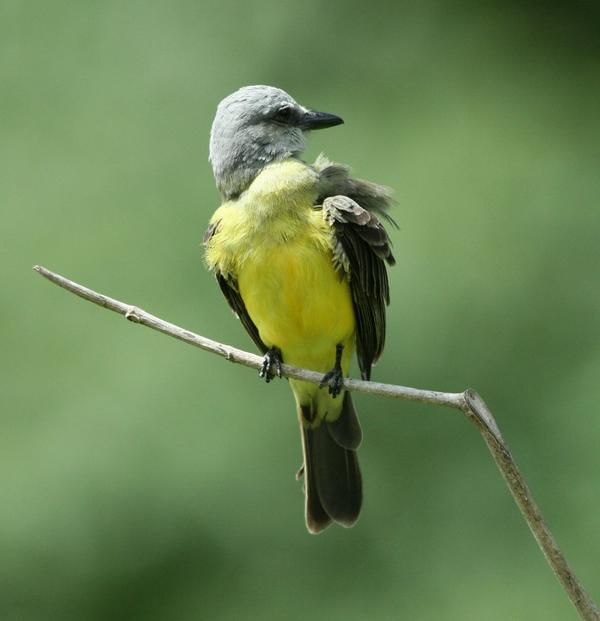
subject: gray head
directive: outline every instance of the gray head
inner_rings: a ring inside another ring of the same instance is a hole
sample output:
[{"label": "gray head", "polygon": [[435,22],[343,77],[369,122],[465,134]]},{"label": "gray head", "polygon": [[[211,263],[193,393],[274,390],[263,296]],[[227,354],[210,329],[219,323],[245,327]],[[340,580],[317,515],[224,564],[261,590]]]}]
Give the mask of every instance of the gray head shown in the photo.
[{"label": "gray head", "polygon": [[299,155],[305,149],[305,131],[329,127],[343,123],[342,119],[335,115],[313,111],[301,106],[283,90],[270,86],[256,85],[243,87],[220,102],[211,130],[209,160],[212,165],[217,186],[225,199],[233,198],[243,192],[262,169],[272,162]]}]

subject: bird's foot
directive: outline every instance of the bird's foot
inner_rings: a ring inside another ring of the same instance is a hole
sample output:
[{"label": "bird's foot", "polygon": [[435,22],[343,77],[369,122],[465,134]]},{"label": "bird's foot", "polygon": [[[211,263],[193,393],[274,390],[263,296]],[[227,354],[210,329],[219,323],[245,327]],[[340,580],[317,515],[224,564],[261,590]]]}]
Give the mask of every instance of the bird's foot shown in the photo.
[{"label": "bird's foot", "polygon": [[298,470],[295,476],[296,480],[300,480],[303,477],[304,473],[304,464],[302,464]]},{"label": "bird's foot", "polygon": [[341,369],[334,369],[325,374],[319,385],[320,389],[327,385],[329,394],[334,398],[341,393],[343,387],[343,383],[344,379]]},{"label": "bird's foot", "polygon": [[262,365],[259,371],[259,377],[263,379],[268,383],[275,377],[282,378],[282,371],[281,367],[282,363],[282,359],[281,350],[276,347],[272,347],[265,353]]},{"label": "bird's foot", "polygon": [[333,369],[324,375],[319,385],[320,389],[328,385],[328,391],[332,396],[334,398],[341,393],[343,386],[344,378],[341,366],[341,360],[343,349],[342,345],[338,344],[336,347],[336,356],[335,365]]}]

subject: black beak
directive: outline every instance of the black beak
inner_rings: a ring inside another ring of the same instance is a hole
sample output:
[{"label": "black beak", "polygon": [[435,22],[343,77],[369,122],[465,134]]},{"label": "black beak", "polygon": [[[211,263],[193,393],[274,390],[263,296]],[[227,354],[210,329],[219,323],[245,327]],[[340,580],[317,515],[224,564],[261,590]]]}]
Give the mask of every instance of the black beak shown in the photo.
[{"label": "black beak", "polygon": [[322,112],[313,111],[309,110],[302,115],[298,124],[299,127],[303,130],[314,130],[327,128],[342,124],[344,123],[343,119],[333,114]]}]

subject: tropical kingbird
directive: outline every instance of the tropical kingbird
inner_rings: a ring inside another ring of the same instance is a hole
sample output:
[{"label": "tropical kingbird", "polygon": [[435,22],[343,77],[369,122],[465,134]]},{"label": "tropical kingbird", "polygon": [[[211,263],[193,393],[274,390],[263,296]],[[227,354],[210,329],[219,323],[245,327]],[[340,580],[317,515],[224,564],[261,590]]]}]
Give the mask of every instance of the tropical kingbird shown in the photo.
[{"label": "tropical kingbird", "polygon": [[275,87],[257,85],[243,87],[220,102],[211,130],[209,159],[223,203],[213,215],[204,239],[207,265],[215,274],[224,296],[265,358],[259,375],[268,381],[281,374],[281,362],[325,373],[319,386],[291,379],[302,435],[306,525],[311,533],[319,533],[333,521],[351,527],[357,520],[362,502],[362,482],[356,452],[363,435],[349,393],[343,390],[343,378],[348,375],[351,357],[355,349],[363,379],[370,380],[371,368],[382,352],[385,338],[385,306],[390,303],[386,264],[394,265],[389,238],[377,215],[394,224],[386,212],[392,202],[389,188],[351,177],[348,167],[330,161],[322,155],[311,166],[300,159],[307,131],[343,124],[341,117],[304,108],[285,92]]}]

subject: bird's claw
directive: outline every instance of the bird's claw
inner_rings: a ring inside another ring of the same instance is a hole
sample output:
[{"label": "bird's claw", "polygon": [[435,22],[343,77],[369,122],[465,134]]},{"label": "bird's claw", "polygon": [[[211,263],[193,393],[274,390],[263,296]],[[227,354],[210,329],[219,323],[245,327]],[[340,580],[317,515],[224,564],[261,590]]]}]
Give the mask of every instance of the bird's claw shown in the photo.
[{"label": "bird's claw", "polygon": [[341,363],[343,347],[340,343],[336,347],[336,355],[334,368],[323,376],[319,386],[321,388],[328,386],[328,391],[332,398],[335,398],[342,392],[344,379]]},{"label": "bird's claw", "polygon": [[342,392],[344,379],[342,371],[340,368],[334,368],[334,369],[325,374],[320,382],[319,387],[322,388],[328,385],[328,391],[330,395],[335,398]]},{"label": "bird's claw", "polygon": [[265,352],[262,365],[259,371],[259,377],[263,379],[268,383],[275,377],[282,378],[282,370],[281,365],[282,363],[281,352],[278,348],[274,347]]}]

